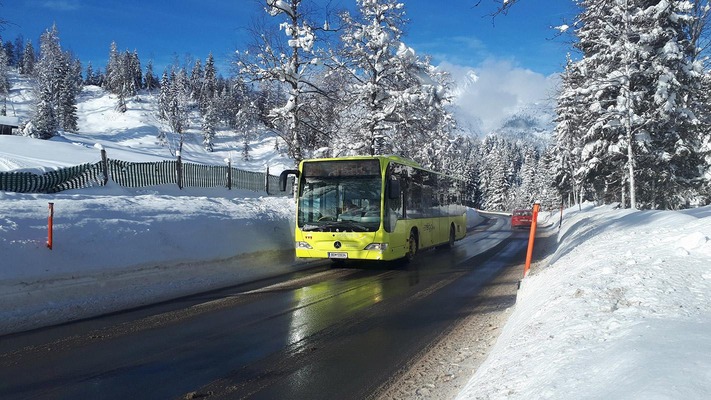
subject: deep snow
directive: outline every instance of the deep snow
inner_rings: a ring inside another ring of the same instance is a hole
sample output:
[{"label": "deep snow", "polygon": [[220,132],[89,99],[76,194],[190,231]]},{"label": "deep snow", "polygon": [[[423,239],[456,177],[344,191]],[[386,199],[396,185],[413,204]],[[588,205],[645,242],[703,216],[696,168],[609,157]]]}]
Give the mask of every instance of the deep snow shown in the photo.
[{"label": "deep snow", "polygon": [[[711,207],[682,211],[634,211],[586,205],[565,210],[557,236],[558,250],[523,280],[514,311],[490,355],[458,397],[462,399],[598,398],[711,399]],[[0,192],[0,334],[136,305],[293,269],[293,257],[274,250],[292,247],[293,201],[288,197],[267,197],[257,193],[219,189],[180,189],[165,186],[131,190],[112,185],[48,195]],[[148,96],[130,104],[127,114],[116,114],[111,98],[89,87],[80,98],[80,132],[45,141],[0,135],[0,171],[21,170],[37,172],[100,159],[95,143],[107,149],[110,157],[132,161],[171,158],[171,152],[154,141],[158,126],[151,116]],[[199,149],[199,140],[188,144],[183,154],[188,160],[215,163],[235,155],[224,149],[237,148],[235,135],[221,131],[216,154],[206,154]],[[238,163],[245,169],[262,170],[270,164],[276,173],[289,162],[276,156],[269,136],[264,134],[254,148],[255,161]],[[48,201],[55,204],[54,249],[46,249]],[[558,229],[558,212],[540,214],[541,229]],[[19,85],[11,94],[19,105],[28,92]],[[19,115],[30,112],[19,106]]]},{"label": "deep snow", "polygon": [[682,212],[617,210],[610,206],[594,207],[588,204],[579,211],[575,207],[565,210],[562,226],[557,235],[558,247],[556,252],[522,282],[515,308],[490,355],[460,394],[458,399],[711,399],[711,233],[711,206]]}]

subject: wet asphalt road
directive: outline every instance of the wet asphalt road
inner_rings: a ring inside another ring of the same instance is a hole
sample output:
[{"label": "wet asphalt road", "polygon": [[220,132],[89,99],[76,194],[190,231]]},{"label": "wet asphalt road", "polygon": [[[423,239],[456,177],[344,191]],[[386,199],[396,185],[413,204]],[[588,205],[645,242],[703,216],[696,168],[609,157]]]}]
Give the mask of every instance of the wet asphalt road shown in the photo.
[{"label": "wet asphalt road", "polygon": [[[0,399],[166,399],[190,397],[208,398],[307,399],[361,399],[375,396],[392,378],[481,302],[477,295],[498,276],[512,268],[519,268],[525,256],[527,238],[523,232],[510,233],[506,219],[493,219],[450,249],[424,251],[410,264],[349,263],[343,268],[318,267],[291,275],[194,296],[136,310],[0,338]],[[507,301],[515,302],[515,291]]]}]

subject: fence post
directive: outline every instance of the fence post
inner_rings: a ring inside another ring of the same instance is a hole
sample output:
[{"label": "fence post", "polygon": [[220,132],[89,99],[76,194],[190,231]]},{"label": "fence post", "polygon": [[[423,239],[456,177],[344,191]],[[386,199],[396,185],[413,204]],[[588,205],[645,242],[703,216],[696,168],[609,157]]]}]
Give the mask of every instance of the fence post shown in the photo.
[{"label": "fence post", "polygon": [[537,217],[540,205],[538,202],[535,202],[533,206],[533,211],[532,220],[529,237],[525,267],[523,276],[525,278],[529,270],[532,257],[532,253],[534,245],[535,236],[537,225]]},{"label": "fence post", "polygon": [[103,175],[103,185],[106,185],[108,181],[108,167],[107,154],[104,148],[102,146],[101,151],[101,155]]},{"label": "fence post", "polygon": [[270,194],[269,191],[269,166],[266,167],[265,182],[265,190],[268,196]]},{"label": "fence post", "polygon": [[48,234],[47,247],[51,250],[52,250],[53,244],[53,207],[54,203],[49,201],[48,206],[49,210],[48,223]]},{"label": "fence post", "polygon": [[232,175],[231,160],[230,158],[226,158],[225,160],[227,164],[228,168],[227,173],[227,186],[228,190],[231,190],[232,184]]},{"label": "fence post", "polygon": [[177,152],[176,150],[177,159],[176,168],[177,180],[177,184],[180,190],[181,188],[182,190],[182,168],[181,155],[179,149]]}]

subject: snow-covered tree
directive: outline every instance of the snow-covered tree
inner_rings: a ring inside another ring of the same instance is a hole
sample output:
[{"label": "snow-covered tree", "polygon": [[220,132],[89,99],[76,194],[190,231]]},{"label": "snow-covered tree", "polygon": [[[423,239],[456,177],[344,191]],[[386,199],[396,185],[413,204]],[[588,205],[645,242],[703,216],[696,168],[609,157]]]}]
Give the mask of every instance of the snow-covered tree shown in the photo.
[{"label": "snow-covered tree", "polygon": [[285,36],[275,37],[268,32],[260,32],[257,38],[258,43],[253,51],[238,53],[237,65],[241,73],[255,81],[282,82],[286,87],[288,95],[286,103],[271,109],[268,116],[271,126],[287,145],[289,155],[298,162],[310,151],[304,144],[314,141],[310,137],[316,133],[307,125],[307,121],[303,118],[304,109],[303,102],[305,94],[319,90],[310,79],[318,63],[315,45],[315,29],[302,11],[302,0],[266,0],[266,11],[271,17],[281,18],[283,22],[278,26]]},{"label": "snow-covered tree", "polygon": [[20,73],[23,75],[30,75],[34,74],[34,70],[36,61],[36,55],[31,41],[28,41],[24,49],[20,66]]},{"label": "snow-covered tree", "polygon": [[481,160],[480,174],[482,193],[482,208],[487,210],[498,211],[510,210],[514,207],[513,196],[511,189],[513,185],[512,181],[515,176],[514,171],[514,156],[513,149],[510,143],[498,136],[494,135],[489,135],[484,139],[479,148],[479,156]]},{"label": "snow-covered tree", "polygon": [[199,97],[198,99],[201,111],[203,110],[211,103],[215,103],[217,92],[217,74],[212,53],[210,53],[206,60],[202,78],[200,80]]},{"label": "snow-covered tree", "polygon": [[25,133],[34,137],[45,139],[50,138],[56,134],[58,129],[76,130],[76,96],[80,90],[81,80],[81,65],[72,58],[70,54],[62,51],[56,26],[54,26],[42,35],[40,39],[40,58],[35,66],[36,85],[35,90],[35,113]]},{"label": "snow-covered tree", "polygon": [[203,147],[206,151],[211,152],[214,150],[214,139],[217,125],[219,121],[219,117],[216,108],[216,104],[213,100],[205,104],[207,105],[202,113],[202,123],[201,128],[203,135]]},{"label": "snow-covered tree", "polygon": [[583,55],[577,66],[582,81],[574,93],[587,112],[581,143],[581,165],[578,171],[583,181],[592,185],[601,201],[616,199],[625,203],[625,193],[629,193],[630,207],[661,208],[675,208],[683,205],[699,176],[698,134],[693,127],[699,122],[691,110],[700,95],[701,64],[693,59],[697,53],[687,32],[694,18],[691,14],[691,3],[686,1],[650,0],[581,0],[582,12],[579,18],[581,24],[576,33],[580,40],[576,45]]},{"label": "snow-covered tree", "polygon": [[[7,54],[5,51],[0,51],[0,96],[3,100],[3,104],[0,110],[0,115],[6,115],[6,105],[7,97],[9,93],[10,89],[9,76],[9,66]],[[0,40],[0,44],[2,43]]]},{"label": "snow-covered tree", "polygon": [[149,60],[146,67],[146,71],[144,77],[143,88],[147,90],[150,93],[159,87],[159,82],[154,74],[153,69],[153,64],[152,60]]},{"label": "snow-covered tree", "polygon": [[582,188],[580,176],[578,172],[581,163],[580,156],[581,145],[580,141],[584,133],[583,129],[588,124],[584,121],[586,106],[578,90],[581,84],[581,71],[576,67],[580,66],[568,58],[565,70],[561,76],[561,88],[557,98],[555,126],[553,134],[553,149],[552,154],[553,160],[548,164],[551,168],[555,185],[562,197],[568,198],[570,204],[579,204],[581,200],[581,192]]},{"label": "snow-covered tree", "polygon": [[2,45],[0,48],[3,51],[7,65],[8,66],[14,66],[18,63],[15,58],[15,45],[10,41],[6,41],[2,44],[2,39],[0,36],[0,42]]},{"label": "snow-covered tree", "polygon": [[[158,113],[159,117],[167,123],[172,132],[179,135],[179,149],[181,149],[185,139],[184,135],[189,127],[190,123],[189,117],[190,97],[189,79],[185,70],[181,69],[176,72],[173,68],[169,78],[166,71],[162,78],[159,99],[159,109]],[[166,137],[161,133],[163,140]]]},{"label": "snow-covered tree", "polygon": [[121,53],[117,50],[116,42],[112,42],[110,46],[109,60],[106,67],[106,75],[105,88],[109,91],[117,96],[117,101],[116,110],[120,112],[125,112],[127,108],[127,101],[129,97],[135,96],[142,85],[142,72],[139,58],[136,50],[132,53],[128,51]]},{"label": "snow-covered tree", "polygon": [[197,59],[195,62],[190,75],[189,80],[190,98],[196,101],[200,101],[201,97],[201,93],[203,86],[204,73],[201,60]]},{"label": "snow-covered tree", "polygon": [[345,119],[348,127],[346,147],[332,150],[342,154],[376,154],[395,153],[416,159],[425,165],[437,167],[436,154],[441,154],[447,147],[448,134],[454,126],[453,119],[444,108],[446,101],[446,77],[431,66],[428,59],[417,56],[414,50],[402,42],[405,17],[404,4],[394,0],[357,0],[357,14],[345,12],[340,15],[343,25],[341,37],[342,46],[337,57],[342,69],[350,74],[345,92]]},{"label": "snow-covered tree", "polygon": [[70,131],[76,131],[78,128],[78,120],[77,113],[76,98],[80,92],[82,87],[81,72],[81,63],[77,60],[71,59],[68,53],[64,53],[64,62],[67,69],[63,75],[59,90],[57,109],[57,116],[59,125],[63,130]]},{"label": "snow-covered tree", "polygon": [[14,54],[13,58],[14,64],[12,65],[19,69],[21,65],[24,52],[25,41],[23,37],[20,33],[15,39],[14,46]]}]

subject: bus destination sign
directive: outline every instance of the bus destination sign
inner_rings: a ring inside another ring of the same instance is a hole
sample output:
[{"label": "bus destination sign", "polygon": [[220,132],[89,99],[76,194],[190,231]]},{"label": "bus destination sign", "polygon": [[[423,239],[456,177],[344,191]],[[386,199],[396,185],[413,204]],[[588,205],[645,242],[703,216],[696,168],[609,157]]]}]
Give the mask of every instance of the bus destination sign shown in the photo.
[{"label": "bus destination sign", "polygon": [[329,177],[352,176],[380,176],[380,165],[378,160],[340,160],[338,161],[318,161],[304,162],[302,170],[303,175],[309,177]]}]

